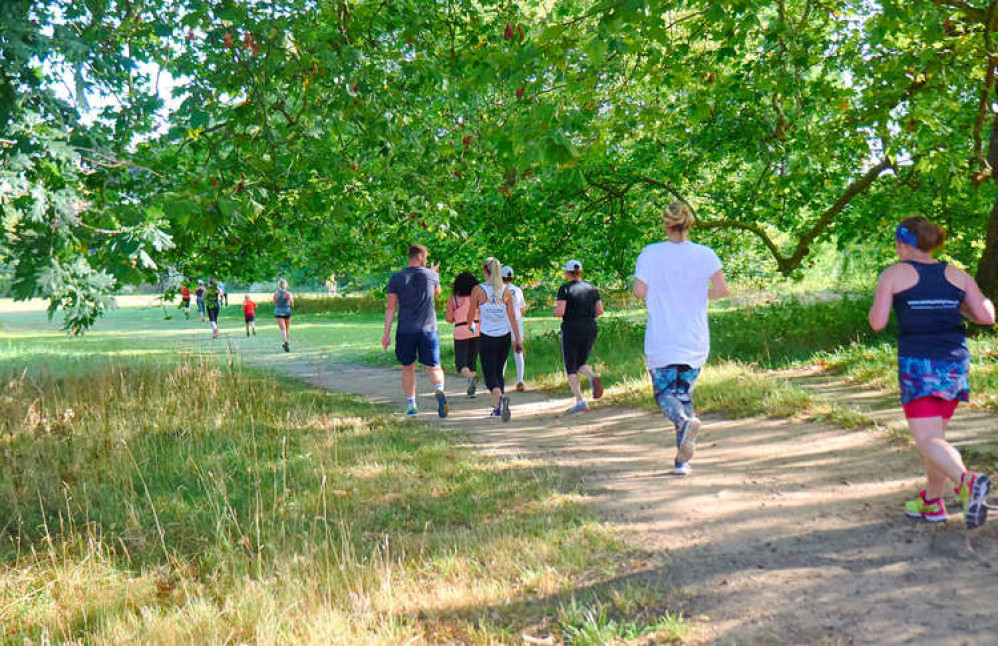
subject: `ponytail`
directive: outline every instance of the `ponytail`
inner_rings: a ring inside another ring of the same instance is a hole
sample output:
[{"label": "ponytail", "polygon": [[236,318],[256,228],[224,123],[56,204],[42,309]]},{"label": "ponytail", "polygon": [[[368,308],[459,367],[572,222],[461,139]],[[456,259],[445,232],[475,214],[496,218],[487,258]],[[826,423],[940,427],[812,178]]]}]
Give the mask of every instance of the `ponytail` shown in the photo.
[{"label": "ponytail", "polygon": [[501,263],[494,257],[489,257],[484,262],[483,267],[488,275],[488,284],[492,287],[494,292],[497,297],[503,293],[505,285],[501,275]]}]

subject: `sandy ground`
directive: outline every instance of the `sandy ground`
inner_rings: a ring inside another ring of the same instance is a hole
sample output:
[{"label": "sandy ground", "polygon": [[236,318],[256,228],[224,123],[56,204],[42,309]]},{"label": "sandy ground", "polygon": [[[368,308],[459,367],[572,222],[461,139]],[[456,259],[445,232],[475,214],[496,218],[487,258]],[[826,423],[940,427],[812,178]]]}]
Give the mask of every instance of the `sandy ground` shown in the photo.
[{"label": "sandy ground", "polygon": [[[594,505],[603,518],[631,541],[655,553],[654,565],[607,583],[625,585],[629,579],[650,580],[670,590],[693,622],[696,641],[721,644],[998,644],[998,568],[992,562],[998,554],[998,520],[973,533],[965,531],[958,515],[941,527],[905,519],[901,505],[920,486],[921,462],[912,448],[891,446],[881,432],[845,431],[825,424],[707,416],[691,477],[669,476],[674,455],[674,434],[659,413],[598,405],[590,415],[574,416],[565,412],[573,402],[536,393],[513,394],[513,420],[507,424],[486,418],[489,404],[484,394],[473,400],[463,395],[464,380],[452,377],[448,389],[452,414],[438,421],[428,380],[419,375],[421,419],[464,434],[477,449],[498,457],[520,456],[562,468],[581,470]],[[401,410],[399,370],[337,363],[306,347],[307,354],[270,354],[239,340],[230,342],[251,362],[315,385],[387,403]]]}]

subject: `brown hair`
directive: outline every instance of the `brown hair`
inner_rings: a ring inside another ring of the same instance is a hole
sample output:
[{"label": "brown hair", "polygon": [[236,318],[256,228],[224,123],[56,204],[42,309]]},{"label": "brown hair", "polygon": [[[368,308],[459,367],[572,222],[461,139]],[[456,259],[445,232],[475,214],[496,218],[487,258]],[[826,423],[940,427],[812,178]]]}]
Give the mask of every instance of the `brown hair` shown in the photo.
[{"label": "brown hair", "polygon": [[692,226],[694,219],[692,212],[688,204],[680,201],[675,201],[667,206],[663,215],[663,221],[667,230],[685,233]]},{"label": "brown hair", "polygon": [[919,249],[926,252],[930,252],[942,246],[946,237],[945,231],[939,226],[925,218],[920,216],[912,216],[901,221],[900,225],[904,227],[916,235]]},{"label": "brown hair", "polygon": [[411,244],[409,248],[408,255],[409,260],[413,260],[417,258],[421,255],[428,255],[428,248],[421,244]]}]

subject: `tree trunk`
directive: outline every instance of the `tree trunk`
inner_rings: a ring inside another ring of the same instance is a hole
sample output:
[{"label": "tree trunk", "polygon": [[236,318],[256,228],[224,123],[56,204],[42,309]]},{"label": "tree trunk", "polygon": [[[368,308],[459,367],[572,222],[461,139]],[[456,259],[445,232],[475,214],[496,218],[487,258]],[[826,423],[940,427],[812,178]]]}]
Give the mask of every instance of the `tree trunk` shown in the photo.
[{"label": "tree trunk", "polygon": [[[984,294],[993,300],[998,300],[998,195],[997,195],[990,214],[984,250],[976,274],[976,279]],[[998,185],[998,118],[993,118],[988,150],[987,159],[992,171],[992,178]]]}]

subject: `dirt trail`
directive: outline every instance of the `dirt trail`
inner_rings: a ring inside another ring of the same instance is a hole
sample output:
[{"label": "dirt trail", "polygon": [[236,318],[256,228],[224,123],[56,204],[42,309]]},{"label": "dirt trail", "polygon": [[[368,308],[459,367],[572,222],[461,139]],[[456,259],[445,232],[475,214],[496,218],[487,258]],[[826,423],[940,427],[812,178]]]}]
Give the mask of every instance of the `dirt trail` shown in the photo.
[{"label": "dirt trail", "polygon": [[[847,431],[816,423],[706,417],[692,477],[675,478],[668,475],[673,457],[673,434],[659,413],[602,406],[582,417],[564,414],[571,402],[534,393],[513,394],[513,420],[509,425],[487,419],[487,398],[468,399],[458,388],[464,380],[451,379],[448,390],[453,414],[439,422],[426,379],[420,376],[422,419],[464,433],[481,450],[497,456],[516,455],[583,472],[594,505],[607,520],[636,543],[661,555],[660,566],[620,578],[640,577],[677,591],[687,615],[693,617],[697,640],[711,643],[956,644],[998,643],[998,564],[998,521],[969,534],[957,518],[941,527],[906,520],[900,507],[920,483],[920,462],[911,448],[893,447],[878,433]],[[245,358],[311,384],[400,406],[400,372],[392,369],[336,363],[315,352],[272,355],[246,348]]]}]

